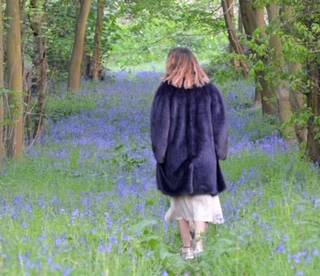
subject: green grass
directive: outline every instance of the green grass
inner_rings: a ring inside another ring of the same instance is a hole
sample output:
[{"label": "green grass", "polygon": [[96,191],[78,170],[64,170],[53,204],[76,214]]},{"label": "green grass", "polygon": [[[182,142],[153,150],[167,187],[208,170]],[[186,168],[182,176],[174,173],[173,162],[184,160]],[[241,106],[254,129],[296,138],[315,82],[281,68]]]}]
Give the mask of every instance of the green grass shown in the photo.
[{"label": "green grass", "polygon": [[[77,166],[77,157],[71,155],[69,167],[61,171],[54,169],[54,161],[40,158],[24,160],[12,166],[10,170],[1,180],[1,198],[7,205],[11,205],[17,196],[24,196],[25,208],[20,209],[18,219],[7,216],[1,218],[1,242],[1,251],[12,258],[9,267],[3,258],[0,264],[3,275],[22,275],[34,270],[24,266],[17,258],[20,253],[22,260],[28,251],[33,262],[42,264],[40,275],[51,275],[49,258],[62,267],[73,267],[72,275],[97,275],[108,271],[109,275],[121,275],[130,271],[129,275],[159,275],[166,270],[172,275],[181,275],[185,272],[189,275],[294,275],[301,270],[307,275],[312,275],[320,269],[316,255],[308,264],[305,259],[320,246],[319,237],[319,220],[316,207],[308,198],[304,198],[304,193],[319,198],[318,184],[319,174],[304,162],[298,160],[298,155],[292,152],[286,154],[276,155],[272,158],[265,153],[257,151],[232,157],[222,165],[229,183],[233,183],[238,188],[232,192],[227,192],[220,196],[228,221],[227,226],[210,226],[207,236],[206,254],[197,260],[185,262],[175,255],[180,246],[180,239],[176,227],[170,227],[166,235],[160,222],[154,219],[146,219],[153,213],[132,216],[132,211],[139,202],[160,210],[162,196],[153,192],[145,193],[142,200],[131,195],[120,201],[112,196],[108,197],[108,189],[112,193],[115,184],[111,181],[107,185],[94,177],[78,177],[71,173],[72,167]],[[96,252],[102,238],[106,243],[114,238],[118,241],[109,254]],[[85,217],[85,212],[89,209],[81,204],[85,197],[92,200],[90,208],[94,213],[92,218]],[[300,257],[300,263],[294,263],[294,256],[308,249],[308,255]],[[106,223],[105,211],[114,223],[109,229]],[[286,253],[275,253],[282,242],[285,246]],[[116,178],[118,166],[109,167],[110,172],[114,171],[112,177]],[[114,202],[114,212],[110,207],[110,201]],[[32,211],[28,211],[27,205],[32,206]],[[80,215],[73,215],[77,208]],[[103,201],[97,202],[99,197],[104,197]],[[41,207],[40,201],[44,202],[46,207]],[[135,235],[138,230],[140,235]]]},{"label": "green grass", "polygon": [[[318,169],[304,161],[298,149],[294,147],[289,149],[276,139],[266,140],[249,139],[249,143],[235,150],[236,145],[232,145],[229,158],[221,163],[229,189],[220,196],[226,223],[218,226],[210,225],[206,236],[205,253],[195,260],[183,261],[176,253],[180,251],[181,241],[176,223],[166,224],[162,219],[169,205],[168,199],[155,190],[154,169],[148,135],[144,129],[149,109],[145,105],[150,102],[151,91],[145,94],[145,101],[134,99],[114,91],[106,96],[107,100],[103,106],[98,101],[92,111],[99,106],[99,113],[88,113],[90,118],[100,118],[102,125],[89,124],[82,135],[73,136],[72,130],[82,127],[85,121],[70,126],[70,134],[44,144],[37,143],[26,158],[7,165],[0,179],[0,275],[199,275],[316,275],[320,270],[319,253],[320,243],[319,220],[320,194],[318,186],[320,178]],[[95,140],[99,129],[108,128],[111,123],[115,128],[105,133],[104,140],[111,143],[102,147]],[[249,121],[244,121],[244,133],[239,124],[233,124],[239,129],[232,133],[242,139],[250,127],[258,130],[258,120],[248,128]],[[131,125],[142,126],[128,138],[126,131]],[[142,82],[127,86],[135,92],[135,85],[142,86],[142,92],[150,89]],[[265,120],[261,128],[272,128],[272,122]],[[74,142],[89,134],[87,143]],[[80,111],[73,121],[84,120]],[[260,139],[271,133],[261,130]],[[247,110],[235,110],[245,117]],[[240,116],[232,116],[232,120],[241,120]],[[118,109],[120,113],[106,113]]]}]

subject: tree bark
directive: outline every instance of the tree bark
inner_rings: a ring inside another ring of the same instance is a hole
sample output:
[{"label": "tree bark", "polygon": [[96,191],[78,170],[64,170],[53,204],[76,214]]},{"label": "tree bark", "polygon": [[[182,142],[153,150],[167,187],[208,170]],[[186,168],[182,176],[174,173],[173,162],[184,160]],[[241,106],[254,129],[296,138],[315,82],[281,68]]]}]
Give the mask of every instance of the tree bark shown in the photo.
[{"label": "tree bark", "polygon": [[[262,110],[263,114],[273,115],[277,115],[278,109],[277,104],[275,100],[275,96],[266,77],[266,69],[269,63],[269,58],[265,55],[261,55],[253,49],[252,52],[256,56],[256,60],[262,62],[264,69],[255,70],[255,105],[260,105],[261,101]],[[255,8],[252,1],[241,0],[239,1],[242,20],[245,32],[249,41],[253,38],[253,34],[258,28],[265,29],[264,12],[264,8]],[[262,30],[260,34],[260,41],[256,41],[257,45],[261,44],[266,37],[266,33]]]},{"label": "tree bark", "polygon": [[[282,48],[282,43],[281,39],[277,33],[272,30],[269,36],[269,51],[271,66],[273,68],[273,74],[276,78],[272,78],[272,82],[270,83],[274,89],[277,97],[277,101],[279,109],[279,113],[280,123],[283,124],[288,123],[292,115],[292,110],[290,98],[290,94],[287,81],[282,79],[281,76],[285,74],[286,67]],[[278,1],[276,0],[273,3],[267,6],[269,24],[271,27],[280,25],[280,9],[278,5]],[[284,129],[283,134],[287,135],[285,134],[294,134],[290,138],[290,140],[297,141],[297,138],[295,134],[295,129],[289,126]]]},{"label": "tree bark", "polygon": [[97,15],[95,32],[94,43],[94,51],[93,58],[92,71],[92,75],[94,80],[99,80],[101,67],[102,49],[102,39],[103,23],[105,4],[105,0],[98,0],[98,4]]},{"label": "tree bark", "polygon": [[83,57],[82,62],[82,76],[86,79],[84,80],[92,79],[92,58],[90,55],[87,45],[87,39],[85,36],[84,43]]},{"label": "tree bark", "polygon": [[313,61],[308,61],[307,67],[308,71],[309,78],[312,82],[312,88],[311,92],[307,94],[307,106],[310,107],[313,113],[308,122],[307,146],[307,155],[310,160],[319,166],[320,166],[320,140],[319,136],[320,130],[320,124],[315,124],[314,120],[320,116],[320,64]]},{"label": "tree bark", "polygon": [[[265,25],[264,15],[265,13],[263,8],[255,8],[252,1],[240,0],[239,0],[241,16],[243,25],[249,41],[250,39],[251,41],[254,31],[260,27],[264,27]],[[262,36],[265,35],[266,34],[262,34]]]},{"label": "tree bark", "polygon": [[240,10],[238,12],[238,32],[241,34],[243,34],[244,30],[243,25],[242,18]]},{"label": "tree bark", "polygon": [[222,4],[226,26],[228,31],[228,38],[230,43],[231,49],[231,51],[239,55],[240,59],[238,62],[238,60],[234,61],[234,64],[239,64],[242,68],[242,73],[245,78],[249,78],[249,67],[247,63],[244,59],[244,53],[241,45],[239,41],[235,30],[235,26],[233,20],[234,17],[233,4],[232,0],[222,0]]},{"label": "tree bark", "polygon": [[307,1],[303,1],[303,9],[300,17],[301,23],[303,23],[308,32],[307,36],[303,35],[302,37],[308,51],[308,54],[306,62],[306,68],[308,80],[306,86],[308,93],[306,94],[307,100],[307,106],[311,111],[311,116],[308,121],[307,148],[306,147],[307,158],[320,167],[320,73],[319,50],[320,33],[314,26],[314,18],[312,15],[320,13],[320,5],[318,1],[309,0]]},{"label": "tree bark", "polygon": [[2,173],[3,157],[3,143],[4,115],[3,95],[4,83],[4,73],[3,75],[4,69],[4,65],[3,67],[4,62],[4,58],[3,39],[3,26],[2,21],[3,23],[2,6],[2,2],[0,6],[1,7],[0,14],[0,174]]},{"label": "tree bark", "polygon": [[22,156],[23,150],[23,95],[22,90],[23,84],[22,69],[21,46],[21,32],[20,19],[19,0],[12,0],[6,2],[6,14],[8,18],[7,41],[7,68],[8,88],[10,91],[9,101],[10,111],[10,123],[7,140],[8,141],[7,148],[7,154],[9,158],[15,159]]},{"label": "tree bark", "polygon": [[41,2],[38,0],[30,0],[30,6],[34,11],[32,20],[30,17],[31,26],[34,36],[34,50],[36,54],[33,60],[33,65],[35,70],[35,74],[32,81],[32,91],[36,91],[38,100],[37,105],[35,109],[35,122],[33,134],[33,138],[37,139],[41,137],[45,124],[46,102],[46,95],[48,80],[48,75],[47,48],[47,38],[43,35],[42,26],[43,23],[46,19],[46,11],[44,10],[40,13],[40,8]]},{"label": "tree bark", "polygon": [[[290,100],[293,112],[297,112],[301,110],[306,107],[306,98],[304,94],[290,87]],[[284,27],[287,34],[293,35],[293,30],[294,22],[296,21],[292,6],[283,6],[284,12],[285,13],[287,17],[287,21],[284,23]],[[298,61],[293,62],[289,60],[287,63],[288,69],[291,76],[296,75],[300,71],[302,75],[303,65]],[[307,141],[307,129],[296,126],[295,125],[296,135],[300,144]]]},{"label": "tree bark", "polygon": [[77,20],[77,24],[73,50],[71,58],[69,70],[68,87],[72,92],[79,93],[80,89],[81,75],[81,68],[83,53],[84,45],[84,41],[87,21],[91,5],[91,0],[87,0],[81,2],[80,12]]},{"label": "tree bark", "polygon": [[31,78],[32,72],[31,70],[27,70],[29,71],[23,73],[23,90],[25,95],[24,100],[24,101],[26,105],[26,111],[25,109],[26,114],[25,116],[26,134],[27,136],[29,141],[32,141],[33,137],[33,133],[32,110],[32,102],[31,83]]}]

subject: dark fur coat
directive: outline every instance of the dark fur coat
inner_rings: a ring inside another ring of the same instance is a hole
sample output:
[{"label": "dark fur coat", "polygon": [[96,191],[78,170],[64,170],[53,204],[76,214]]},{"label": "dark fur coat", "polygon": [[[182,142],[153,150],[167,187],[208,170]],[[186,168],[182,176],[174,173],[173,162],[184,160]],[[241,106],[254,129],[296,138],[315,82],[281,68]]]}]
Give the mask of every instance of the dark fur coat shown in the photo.
[{"label": "dark fur coat", "polygon": [[152,147],[157,164],[156,173],[157,187],[163,194],[171,196],[192,195],[208,194],[215,195],[225,190],[226,186],[218,160],[224,160],[227,156],[227,131],[225,106],[221,92],[218,89],[214,84],[210,83],[200,88],[197,87],[190,89],[177,88],[167,83],[161,83],[155,95],[152,106],[151,115],[151,135]]}]

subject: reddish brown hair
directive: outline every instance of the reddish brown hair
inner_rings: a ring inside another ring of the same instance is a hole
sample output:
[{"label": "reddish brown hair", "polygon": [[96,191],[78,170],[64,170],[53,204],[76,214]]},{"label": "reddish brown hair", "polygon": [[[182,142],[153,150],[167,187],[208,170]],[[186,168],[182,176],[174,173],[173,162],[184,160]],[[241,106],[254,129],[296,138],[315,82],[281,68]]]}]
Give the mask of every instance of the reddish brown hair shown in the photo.
[{"label": "reddish brown hair", "polygon": [[164,77],[160,80],[163,82],[167,81],[170,84],[176,87],[181,88],[189,89],[195,86],[197,87],[201,87],[210,82],[209,78],[201,67],[193,53],[189,49],[180,47],[177,47],[172,49],[169,53],[167,58],[166,73]]}]

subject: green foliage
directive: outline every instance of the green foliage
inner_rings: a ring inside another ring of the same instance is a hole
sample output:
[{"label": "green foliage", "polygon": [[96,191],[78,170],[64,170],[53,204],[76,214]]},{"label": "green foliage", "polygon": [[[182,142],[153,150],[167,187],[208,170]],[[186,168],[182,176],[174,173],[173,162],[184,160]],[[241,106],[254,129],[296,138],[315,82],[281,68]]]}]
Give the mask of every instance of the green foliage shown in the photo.
[{"label": "green foliage", "polygon": [[[107,60],[112,52],[113,46],[122,36],[121,29],[119,25],[118,20],[120,13],[119,9],[121,9],[121,5],[120,1],[113,1],[107,0],[105,9],[104,14],[103,26],[102,31],[102,60]],[[91,58],[93,56],[94,44],[94,39],[96,23],[96,14],[97,8],[93,2],[93,7],[90,12],[87,24],[86,47],[86,51]],[[109,68],[108,67],[105,63],[105,68]]]},{"label": "green foliage", "polygon": [[[299,110],[296,112],[291,116],[289,121],[285,123],[281,126],[281,129],[284,129],[289,126],[298,128],[300,130],[305,130],[308,128],[308,124],[313,124],[315,134],[314,139],[320,140],[320,116],[316,116],[315,114],[310,107],[307,107],[307,108]],[[292,135],[292,133],[288,133],[288,136]]]},{"label": "green foliage", "polygon": [[47,106],[47,117],[51,119],[54,123],[62,119],[67,118],[73,115],[78,114],[86,110],[93,110],[96,106],[97,101],[98,97],[89,96],[82,94],[78,95],[69,93],[62,96],[54,96],[48,97]]},{"label": "green foliage", "polygon": [[25,96],[25,92],[19,91],[9,90],[4,88],[0,88],[0,97],[3,97],[3,109],[8,112],[4,112],[2,126],[8,126],[13,124],[14,126],[15,122],[12,121],[15,115],[16,116],[23,116],[19,110],[22,105],[22,110],[26,107],[26,103],[21,99]]},{"label": "green foliage", "polygon": [[305,108],[307,109],[297,111],[297,112],[292,115],[294,116],[291,116],[290,121],[287,123],[292,126],[296,126],[300,128],[304,128],[308,125],[307,124],[312,116],[312,110],[309,108]]},{"label": "green foliage", "polygon": [[[223,92],[226,105],[228,110],[233,110],[228,114],[229,128],[229,135],[243,138],[253,142],[256,142],[267,137],[272,137],[278,134],[281,127],[278,116],[267,115],[263,115],[261,109],[258,107],[254,106],[253,100],[254,96],[254,88],[252,82],[240,80],[230,80],[220,83],[222,82],[217,82],[221,91]],[[233,125],[232,122],[239,122],[243,122],[238,125]]]},{"label": "green foliage", "polygon": [[[29,69],[32,61],[37,53],[34,52],[33,41],[34,32],[30,28],[35,19],[33,15],[36,11],[45,19],[41,26],[43,34],[48,40],[48,47],[46,55],[48,60],[50,73],[59,77],[67,77],[63,74],[67,73],[69,60],[71,55],[74,42],[74,37],[76,26],[76,22],[78,9],[74,1],[69,0],[67,1],[46,1],[44,5],[39,5],[37,9],[31,9],[29,5],[26,5],[26,18],[24,19],[25,51],[26,64]],[[120,37],[118,24],[116,19],[118,18],[119,8],[121,1],[107,1],[104,15],[105,17],[102,38],[104,59],[109,56],[113,43]],[[93,42],[95,30],[95,26],[97,3],[93,0],[87,26],[86,47],[87,54],[92,57],[93,47]]]},{"label": "green foliage", "polygon": [[[217,16],[216,8],[220,1],[202,0],[195,5],[184,1],[111,1],[107,0],[106,5],[102,38],[103,44],[103,53],[102,62],[103,68],[125,68],[148,62],[160,62],[165,60],[168,50],[174,46],[183,46],[191,48],[201,60],[207,60],[210,55],[219,55],[221,51],[221,41],[225,41],[226,37],[220,34],[225,25],[222,17]],[[29,69],[36,54],[33,49],[34,35],[31,26],[34,22],[33,14],[36,12],[43,15],[42,31],[44,37],[48,38],[48,49],[46,54],[49,64],[49,74],[52,78],[65,79],[69,61],[73,46],[78,8],[73,1],[48,1],[43,5],[39,5],[37,9],[32,9],[27,3],[25,13],[24,23],[25,45],[25,63]],[[96,16],[97,4],[94,0],[87,24],[86,43],[86,53],[92,58]]]},{"label": "green foliage", "polygon": [[[113,52],[111,63],[113,67],[122,68],[142,64],[140,63],[165,61],[169,49],[175,46],[179,46],[188,47],[193,50],[200,60],[208,60],[209,56],[220,54],[221,46],[221,41],[225,40],[220,31],[223,21],[220,17],[212,22],[212,12],[215,6],[207,1],[202,1],[197,5],[191,5],[182,1],[176,2],[170,0],[168,4],[166,1],[160,1],[156,4],[143,1],[131,1],[122,7],[128,12],[123,19],[118,20],[121,26],[122,37],[113,44]],[[110,60],[107,64],[110,65]]]},{"label": "green foliage", "polygon": [[[112,275],[285,275],[297,274],[315,275],[320,268],[318,249],[320,245],[318,212],[320,193],[318,188],[320,179],[318,170],[301,159],[301,154],[296,147],[288,149],[281,139],[266,137],[262,140],[246,141],[238,147],[233,144],[230,149],[231,153],[227,160],[221,163],[229,189],[219,196],[226,221],[224,225],[210,225],[205,238],[205,252],[195,260],[184,261],[177,255],[181,246],[181,239],[176,224],[168,224],[162,221],[169,199],[155,190],[154,167],[148,134],[141,135],[140,131],[132,132],[132,136],[122,135],[122,130],[135,122],[139,126],[147,122],[152,93],[139,94],[135,86],[141,84],[142,91],[152,90],[157,86],[145,87],[146,82],[136,83],[122,83],[123,87],[129,87],[135,92],[119,91],[119,86],[109,91],[108,100],[100,102],[94,122],[102,122],[93,128],[87,125],[84,132],[81,123],[72,128],[80,128],[73,137],[69,128],[60,128],[64,135],[60,135],[57,128],[55,135],[44,143],[36,144],[25,158],[7,166],[0,179],[0,271],[5,275],[41,274]],[[230,130],[239,132],[237,139],[247,138],[249,129],[259,130],[260,136],[267,135],[265,128],[269,127],[250,106],[246,106],[252,95],[252,87],[247,83],[238,80],[226,82],[221,88],[228,103]],[[109,130],[103,133],[103,143],[99,144],[96,134],[102,126]],[[96,98],[97,86],[86,96]],[[111,117],[111,111],[116,109],[120,112]],[[134,117],[130,110],[144,116]],[[246,131],[240,132],[242,124]]]},{"label": "green foliage", "polygon": [[[108,178],[101,179],[90,174],[91,169],[85,170],[80,178],[72,172],[81,161],[78,148],[71,155],[70,167],[45,154],[55,149],[38,149],[41,154],[36,158],[28,158],[13,165],[0,180],[1,199],[10,204],[23,196],[25,203],[25,210],[21,210],[19,217],[24,219],[21,223],[12,216],[2,217],[1,231],[3,239],[9,239],[14,242],[1,246],[8,256],[20,255],[25,262],[37,262],[42,264],[41,273],[45,274],[50,272],[50,263],[44,256],[40,243],[48,250],[46,254],[51,258],[54,264],[58,264],[64,269],[72,266],[72,273],[121,275],[130,271],[130,275],[160,275],[165,271],[170,275],[182,275],[186,273],[190,275],[238,275],[242,274],[279,275],[301,271],[313,275],[319,268],[316,254],[309,265],[303,256],[295,262],[294,257],[300,252],[308,251],[308,256],[320,246],[318,228],[320,221],[314,216],[315,206],[306,194],[311,195],[315,198],[319,197],[318,186],[319,174],[300,159],[295,149],[287,153],[271,156],[258,148],[231,156],[222,165],[231,189],[220,197],[228,223],[224,226],[210,226],[206,238],[206,252],[196,260],[184,261],[177,255],[181,243],[177,227],[168,224],[169,230],[165,232],[160,218],[153,218],[153,212],[146,213],[142,216],[132,213],[138,203],[152,202],[146,211],[154,208],[159,211],[163,206],[160,194],[141,192],[142,199],[133,196],[123,199],[119,202],[117,198],[108,196],[118,185],[114,185],[120,172],[118,164],[108,164]],[[1,265],[2,272],[6,275],[23,273],[28,269],[17,262],[11,262],[10,272],[8,266]],[[104,252],[100,244],[102,239],[108,244],[113,244],[115,238],[119,242],[113,246],[110,252]],[[86,216],[86,201],[94,212],[92,220]],[[118,227],[117,223],[123,223],[126,219],[127,229]],[[96,172],[102,174],[107,167],[102,165]],[[106,223],[106,217],[115,222],[113,225]],[[133,179],[127,185],[139,185]],[[35,266],[27,271],[40,271]],[[100,202],[91,202],[87,200],[94,198]],[[284,243],[283,252],[278,248]],[[110,208],[111,201],[116,204]],[[28,209],[32,205],[32,214]],[[27,251],[32,254],[27,258]],[[40,177],[34,178],[36,172]],[[57,171],[57,164],[61,169]]]},{"label": "green foliage", "polygon": [[[311,0],[296,1],[290,0],[283,0],[276,3],[273,1],[255,1],[255,7],[263,8],[269,5],[279,5],[281,9],[279,17],[268,21],[266,26],[256,29],[253,34],[251,39],[247,41],[243,35],[241,38],[242,43],[246,45],[251,52],[249,58],[252,63],[251,72],[251,76],[254,78],[257,72],[263,72],[265,80],[267,81],[270,89],[276,88],[286,81],[289,85],[290,93],[300,93],[304,94],[313,93],[318,88],[315,88],[315,82],[310,76],[309,70],[315,66],[319,57],[318,51],[319,47],[320,30],[318,22],[320,7],[319,3]],[[281,128],[282,132],[289,126],[298,129],[306,128],[307,124],[315,126],[315,131],[318,132],[317,121],[317,117],[318,111],[307,108],[296,112],[289,121],[284,124]],[[275,49],[270,49],[270,39],[275,36],[279,37],[281,41],[282,56],[270,58],[271,51],[275,51]],[[308,103],[308,107],[312,107],[312,103]],[[320,133],[316,138],[320,137]]]},{"label": "green foliage", "polygon": [[277,133],[277,132],[280,128],[280,125],[279,118],[275,116],[269,115],[262,115],[262,111],[258,111],[252,115],[252,111],[247,115],[251,117],[250,118],[250,119],[246,125],[244,130],[250,137],[251,141],[257,141],[266,137],[269,137]]},{"label": "green foliage", "polygon": [[33,14],[36,12],[43,14],[43,20],[41,28],[42,28],[43,36],[48,39],[48,44],[47,57],[51,71],[60,71],[65,72],[67,68],[70,56],[72,51],[74,35],[76,23],[76,18],[74,1],[69,0],[67,1],[47,1],[44,5],[39,4],[37,10],[31,9],[28,5],[26,11],[27,18],[25,21],[24,28],[26,43],[26,54],[30,61],[34,58],[37,53],[34,52],[33,42],[34,34],[31,28],[34,20]]},{"label": "green foliage", "polygon": [[[145,164],[147,160],[146,159],[139,156],[139,152],[137,152],[137,143],[132,136],[130,139],[129,147],[127,147],[123,144],[119,144],[115,145],[114,149],[110,151],[111,159],[107,159],[104,163],[111,163],[111,165],[120,167],[121,168],[125,171],[131,172],[141,167],[141,165]],[[136,155],[137,156],[132,156],[132,154]]]},{"label": "green foliage", "polygon": [[219,83],[224,83],[230,80],[241,80],[243,77],[241,70],[242,69],[236,70],[232,63],[233,59],[235,58],[246,59],[245,57],[241,57],[238,55],[233,53],[229,54],[227,52],[221,53],[222,52],[227,50],[225,50],[221,49],[221,52],[217,52],[212,53],[209,55],[210,61],[209,63],[204,63],[202,66],[204,70],[207,74],[209,78]]}]

